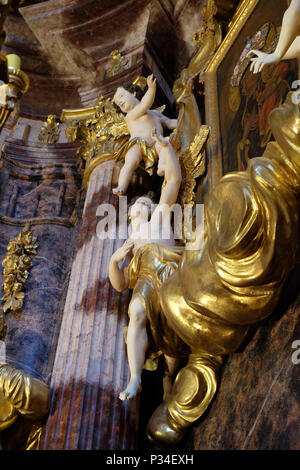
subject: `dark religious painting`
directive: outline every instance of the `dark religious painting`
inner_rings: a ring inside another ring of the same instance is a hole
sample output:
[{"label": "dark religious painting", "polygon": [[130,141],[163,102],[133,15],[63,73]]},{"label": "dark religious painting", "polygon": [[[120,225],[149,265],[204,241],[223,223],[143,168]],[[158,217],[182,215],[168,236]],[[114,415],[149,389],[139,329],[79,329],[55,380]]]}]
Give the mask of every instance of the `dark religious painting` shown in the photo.
[{"label": "dark religious painting", "polygon": [[274,51],[277,43],[283,14],[287,6],[286,0],[282,0],[276,3],[276,10],[269,0],[261,0],[224,59],[217,72],[223,161],[223,169],[224,173],[237,170],[245,170],[249,159],[262,155],[269,141],[274,140],[269,125],[269,115],[271,111],[282,103],[297,77],[297,61],[284,61],[276,65],[271,65],[264,68],[262,73],[254,74],[250,71],[250,61],[247,57],[247,53],[252,49],[258,49],[269,53]]}]

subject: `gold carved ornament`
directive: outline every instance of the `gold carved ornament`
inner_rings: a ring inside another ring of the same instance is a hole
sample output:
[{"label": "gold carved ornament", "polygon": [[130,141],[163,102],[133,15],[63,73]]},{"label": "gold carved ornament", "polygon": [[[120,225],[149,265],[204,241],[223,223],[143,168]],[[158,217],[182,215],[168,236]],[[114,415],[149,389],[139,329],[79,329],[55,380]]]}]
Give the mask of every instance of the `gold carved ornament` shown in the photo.
[{"label": "gold carved ornament", "polygon": [[27,225],[20,233],[17,238],[11,240],[7,247],[7,253],[2,263],[3,268],[3,285],[4,295],[1,299],[4,303],[3,308],[4,314],[9,310],[16,312],[20,312],[22,308],[24,300],[24,296],[23,287],[29,275],[29,271],[32,266],[31,256],[36,254],[36,251],[38,247],[37,239],[29,229]]},{"label": "gold carved ornament", "polygon": [[122,56],[120,51],[119,50],[115,50],[110,53],[110,56],[109,67],[106,73],[108,77],[112,77],[122,72],[128,68],[128,60],[124,57]]},{"label": "gold carved ornament", "polygon": [[56,116],[54,115],[48,115],[47,120],[43,125],[38,136],[39,141],[46,144],[49,144],[57,142],[60,133],[59,130],[59,123],[56,122]]},{"label": "gold carved ornament", "polygon": [[192,92],[193,86],[193,80],[197,75],[203,82],[203,75],[208,65],[222,41],[222,29],[220,24],[214,18],[217,12],[217,7],[214,0],[208,0],[202,9],[203,24],[200,33],[194,33],[193,40],[196,45],[194,54],[193,54],[187,67],[182,70],[179,79],[174,82],[173,93],[177,103],[184,102],[185,98],[189,96]]},{"label": "gold carved ornament", "polygon": [[[194,171],[198,178],[206,173],[206,167],[204,146],[208,138],[209,126],[201,126],[201,119],[197,103],[193,92],[194,86],[194,81],[198,76],[200,81],[203,81],[204,73],[215,52],[221,43],[222,39],[222,31],[221,26],[214,18],[217,12],[217,7],[214,0],[208,0],[202,9],[203,25],[200,33],[194,34],[193,39],[196,44],[196,49],[187,67],[182,70],[179,79],[176,80],[173,87],[173,94],[176,100],[178,111],[178,126],[172,137],[173,144],[177,144],[181,151],[184,164],[183,175],[187,174],[187,177],[183,176],[183,180],[188,183],[183,186],[184,195],[181,197],[182,201],[186,200],[189,204],[192,200],[192,193],[194,189],[194,185],[195,177],[193,177]],[[197,151],[199,144],[202,145],[202,152]],[[194,148],[191,147],[194,141]]]},{"label": "gold carved ornament", "polygon": [[[182,184],[179,196],[179,201],[181,205],[190,204],[194,205],[195,201],[195,194],[196,178],[202,176],[205,172],[204,147],[209,135],[209,127],[205,125],[202,125],[189,147],[185,151],[177,150],[177,155],[181,164],[182,174]],[[172,135],[171,140],[172,142]]]},{"label": "gold carved ornament", "polygon": [[[8,364],[0,364],[0,429],[3,448],[9,450],[38,450],[43,424],[49,410],[50,398],[48,386],[40,380],[31,377],[22,370],[16,369]],[[29,229],[29,225],[26,225],[16,238],[10,241],[7,247],[7,254],[3,261],[3,284],[4,296],[0,299],[4,302],[3,309],[4,314],[9,310],[20,313],[24,300],[24,293],[22,289],[32,266],[31,256],[36,254],[38,246],[37,240]],[[6,328],[4,322],[4,316],[0,316],[0,341],[5,339]],[[14,423],[13,433],[8,429]]]},{"label": "gold carved ornament", "polygon": [[193,40],[196,44],[196,50],[192,59],[188,67],[190,70],[195,69],[196,74],[201,76],[222,40],[222,29],[220,24],[215,19],[218,9],[214,0],[207,0],[207,4],[203,6],[202,11],[203,25],[200,32],[193,35]]},{"label": "gold carved ornament", "polygon": [[79,151],[80,156],[87,162],[87,166],[94,158],[102,154],[110,154],[112,156],[117,149],[129,139],[129,131],[123,113],[118,113],[114,105],[113,101],[109,98],[105,100],[103,96],[99,96],[98,101],[98,105],[92,109],[92,115],[86,119],[71,122],[66,128],[66,135],[69,141],[74,142],[79,142],[81,145]]}]

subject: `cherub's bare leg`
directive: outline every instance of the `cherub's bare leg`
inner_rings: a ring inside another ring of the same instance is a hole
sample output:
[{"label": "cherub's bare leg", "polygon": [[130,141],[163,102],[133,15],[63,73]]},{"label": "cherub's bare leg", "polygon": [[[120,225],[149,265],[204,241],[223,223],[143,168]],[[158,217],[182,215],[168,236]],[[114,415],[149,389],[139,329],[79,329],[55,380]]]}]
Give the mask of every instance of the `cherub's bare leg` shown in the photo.
[{"label": "cherub's bare leg", "polygon": [[175,373],[178,365],[178,359],[165,355],[164,354],[165,360],[165,370],[163,380],[163,399],[166,403],[167,402],[170,395],[175,377]]},{"label": "cherub's bare leg", "polygon": [[125,157],[125,162],[120,172],[118,182],[118,186],[113,189],[113,193],[120,196],[126,193],[127,189],[132,177],[133,173],[138,167],[140,163],[142,157],[141,152],[138,146],[134,144],[128,151]]},{"label": "cherub's bare leg", "polygon": [[168,151],[169,141],[161,135],[156,132],[156,130],[153,130],[152,135],[156,142],[155,145],[156,150],[159,157],[158,163],[157,174],[160,176],[164,176],[165,172],[166,160],[166,151]]},{"label": "cherub's bare leg", "polygon": [[165,163],[166,165],[165,152],[163,151],[162,150],[159,154],[158,166],[157,170],[157,174],[160,176],[164,176],[165,174]]},{"label": "cherub's bare leg", "polygon": [[143,367],[145,360],[145,354],[148,344],[148,340],[146,328],[147,319],[144,307],[142,301],[138,298],[133,298],[129,306],[129,316],[130,318],[127,333],[127,350],[130,372],[130,380],[125,390],[120,393],[119,397],[121,400],[125,400],[133,398],[141,391],[141,376]]},{"label": "cherub's bare leg", "polygon": [[172,200],[176,201],[181,183],[182,179],[180,163],[179,162],[174,149],[168,139],[161,136],[157,134],[156,130],[152,131],[152,136],[156,141],[156,147],[159,154],[159,170],[156,172],[160,175],[165,177],[165,186],[161,194],[160,203],[161,204],[165,203]]}]

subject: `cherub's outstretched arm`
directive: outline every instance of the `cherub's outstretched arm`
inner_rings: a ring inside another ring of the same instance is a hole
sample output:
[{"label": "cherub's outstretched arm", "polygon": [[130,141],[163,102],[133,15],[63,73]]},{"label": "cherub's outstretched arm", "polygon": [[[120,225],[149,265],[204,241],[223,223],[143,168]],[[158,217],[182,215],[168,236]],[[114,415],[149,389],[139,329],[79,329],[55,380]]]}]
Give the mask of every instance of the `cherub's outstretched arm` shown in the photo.
[{"label": "cherub's outstretched arm", "polygon": [[156,79],[153,78],[153,74],[149,76],[148,75],[147,80],[148,89],[147,91],[141,100],[140,103],[135,106],[132,110],[128,112],[127,117],[127,119],[136,119],[145,114],[147,110],[149,110],[153,104],[154,100],[155,100],[156,88]]},{"label": "cherub's outstretched arm", "polygon": [[256,50],[252,50],[248,53],[248,57],[254,54],[258,56],[251,59],[252,63],[250,69],[253,73],[257,73],[261,71],[265,65],[279,62],[281,60],[291,59],[300,57],[300,0],[292,0],[292,1],[289,7],[286,11],[283,17],[282,27],[278,44],[273,54],[267,54],[261,51]]},{"label": "cherub's outstretched arm", "polygon": [[162,115],[162,122],[163,126],[167,128],[168,129],[173,129],[177,128],[178,123],[177,119],[173,119],[169,118],[166,116]]}]

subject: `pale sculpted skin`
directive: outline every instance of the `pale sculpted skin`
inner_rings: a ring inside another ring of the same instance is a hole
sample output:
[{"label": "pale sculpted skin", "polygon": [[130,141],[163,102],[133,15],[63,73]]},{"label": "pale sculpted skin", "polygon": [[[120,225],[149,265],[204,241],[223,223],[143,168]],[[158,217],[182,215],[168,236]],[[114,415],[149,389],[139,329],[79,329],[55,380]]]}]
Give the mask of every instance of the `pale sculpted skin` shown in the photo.
[{"label": "pale sculpted skin", "polygon": [[[171,222],[170,209],[176,201],[181,183],[181,168],[173,148],[166,139],[153,132],[152,137],[156,142],[158,146],[163,148],[165,153],[165,178],[166,184],[162,190],[159,202],[151,216],[151,207],[153,203],[149,197],[140,197],[131,208],[130,213],[132,231],[129,239],[112,256],[109,267],[109,276],[111,283],[116,290],[120,292],[128,288],[129,282],[125,268],[118,266],[127,256],[131,257],[139,247],[152,242],[165,246],[175,246]],[[132,399],[141,389],[141,376],[148,344],[148,340],[146,328],[147,320],[146,313],[142,301],[138,298],[134,298],[129,304],[129,322],[127,334],[127,349],[130,372],[130,381],[127,387],[119,396],[120,400]],[[176,360],[165,355],[168,373],[164,380],[164,390],[166,395],[171,387],[169,378],[176,368]],[[170,237],[166,239],[162,237],[166,233],[170,233]]]},{"label": "pale sculpted skin", "polygon": [[[154,129],[159,135],[163,135],[163,127],[174,129],[177,125],[177,120],[168,118],[158,111],[150,109],[154,102],[156,91],[156,81],[151,74],[147,79],[148,89],[140,102],[135,95],[129,92],[122,87],[118,88],[114,96],[114,101],[126,115],[125,119],[129,129],[131,138],[139,137],[145,140],[149,144],[155,143],[155,147],[159,158],[158,169],[157,173],[161,176],[164,176],[165,162],[165,153],[161,145],[153,139],[152,133]],[[120,172],[118,186],[113,189],[113,193],[119,195],[125,194],[132,177],[133,172],[137,169],[142,159],[142,154],[137,144],[130,148],[125,156],[125,162]]]},{"label": "pale sculpted skin", "polygon": [[267,54],[261,51],[255,50],[250,50],[247,56],[249,57],[254,54],[257,55],[250,60],[252,61],[250,69],[253,73],[260,73],[265,65],[278,63],[282,60],[288,60],[300,57],[300,0],[292,0],[290,5],[284,15],[278,44],[273,54]]}]

